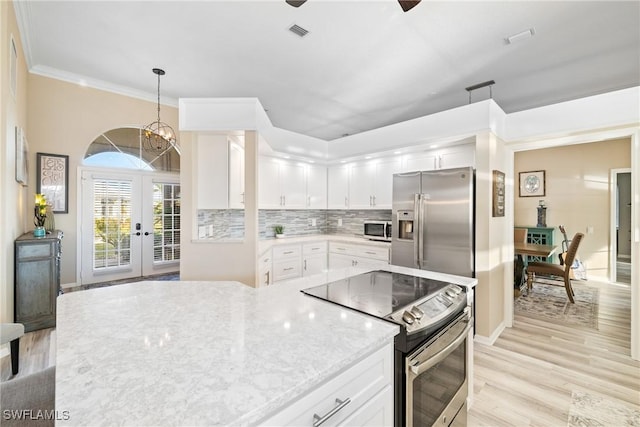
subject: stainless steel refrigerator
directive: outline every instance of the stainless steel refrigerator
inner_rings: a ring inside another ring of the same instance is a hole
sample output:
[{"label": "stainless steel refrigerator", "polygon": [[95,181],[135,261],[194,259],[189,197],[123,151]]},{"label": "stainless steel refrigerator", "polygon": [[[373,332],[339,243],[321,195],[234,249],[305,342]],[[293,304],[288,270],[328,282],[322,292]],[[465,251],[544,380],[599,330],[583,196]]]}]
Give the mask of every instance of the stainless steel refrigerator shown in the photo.
[{"label": "stainless steel refrigerator", "polygon": [[475,277],[475,257],[474,200],[475,179],[473,167],[393,174],[392,245],[391,264],[469,277]]}]

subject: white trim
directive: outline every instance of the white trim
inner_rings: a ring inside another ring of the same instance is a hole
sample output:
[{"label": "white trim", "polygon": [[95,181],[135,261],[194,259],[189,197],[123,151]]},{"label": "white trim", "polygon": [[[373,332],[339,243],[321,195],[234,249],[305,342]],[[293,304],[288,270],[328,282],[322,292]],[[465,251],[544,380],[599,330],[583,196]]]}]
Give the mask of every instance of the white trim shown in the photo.
[{"label": "white trim", "polygon": [[0,359],[10,355],[9,345],[8,343],[0,346]]},{"label": "white trim", "polygon": [[490,337],[486,337],[481,335],[476,334],[474,338],[474,342],[480,344],[485,345],[492,346],[499,337],[504,330],[505,326],[504,322],[501,322],[491,335]]},{"label": "white trim", "polygon": [[610,176],[609,186],[610,196],[610,236],[609,240],[610,270],[610,274],[609,281],[613,282],[617,282],[617,257],[616,242],[617,238],[616,221],[615,222],[617,206],[616,190],[618,174],[623,173],[631,173],[631,168],[620,168],[618,169],[610,169]]}]

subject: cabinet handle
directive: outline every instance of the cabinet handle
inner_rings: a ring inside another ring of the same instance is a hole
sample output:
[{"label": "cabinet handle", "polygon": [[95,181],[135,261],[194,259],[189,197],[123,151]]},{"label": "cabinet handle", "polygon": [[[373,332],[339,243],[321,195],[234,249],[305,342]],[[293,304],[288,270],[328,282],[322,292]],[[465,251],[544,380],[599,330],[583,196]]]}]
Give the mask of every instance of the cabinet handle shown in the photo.
[{"label": "cabinet handle", "polygon": [[313,251],[318,250],[321,248],[315,247],[310,249]]},{"label": "cabinet handle", "polygon": [[307,261],[305,258],[304,263],[304,267],[303,267],[306,272],[307,268]]},{"label": "cabinet handle", "polygon": [[376,206],[376,197],[374,194],[373,199],[373,206]]},{"label": "cabinet handle", "polygon": [[294,252],[292,251],[286,251],[282,253],[286,255],[287,254],[291,254]]},{"label": "cabinet handle", "polygon": [[348,199],[349,198],[345,197],[345,207],[348,207]]},{"label": "cabinet handle", "polygon": [[286,206],[286,196],[283,195],[282,197],[283,201],[282,205],[285,206]]},{"label": "cabinet handle", "polygon": [[270,271],[268,271],[265,273],[266,279],[266,285],[269,285],[270,283]]},{"label": "cabinet handle", "polygon": [[284,268],[283,271],[288,271],[293,270],[293,267],[288,267],[290,268]]},{"label": "cabinet handle", "polygon": [[311,197],[309,196],[307,196],[307,207],[310,207],[311,203]]},{"label": "cabinet handle", "polygon": [[346,248],[338,247],[335,248],[335,249],[343,251],[347,249]]},{"label": "cabinet handle", "polygon": [[365,251],[366,254],[374,255],[377,253],[369,251]]},{"label": "cabinet handle", "polygon": [[440,170],[442,167],[442,156],[440,156],[442,155],[438,156],[439,166]]},{"label": "cabinet handle", "polygon": [[244,204],[245,202],[245,194],[243,191],[241,194],[241,204]]},{"label": "cabinet handle", "polygon": [[372,197],[370,194],[370,206],[373,206]]},{"label": "cabinet handle", "polygon": [[320,416],[314,413],[313,418],[314,422],[313,423],[313,427],[318,427],[321,425],[351,402],[350,398],[346,398],[345,400],[341,400],[336,398],[335,402],[337,405],[331,410],[326,414],[324,416]]}]

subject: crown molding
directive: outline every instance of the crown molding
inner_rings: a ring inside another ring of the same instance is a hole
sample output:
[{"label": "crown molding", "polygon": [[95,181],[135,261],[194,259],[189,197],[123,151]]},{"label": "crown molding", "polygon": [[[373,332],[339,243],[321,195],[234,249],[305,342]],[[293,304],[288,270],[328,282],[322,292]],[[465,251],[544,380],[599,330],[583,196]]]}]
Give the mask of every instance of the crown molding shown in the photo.
[{"label": "crown molding", "polygon": [[34,33],[30,31],[29,32],[31,20],[31,4],[27,1],[14,1],[13,5],[17,23],[24,56],[28,69],[31,68],[33,61],[33,57],[31,48],[32,44],[30,36]]}]

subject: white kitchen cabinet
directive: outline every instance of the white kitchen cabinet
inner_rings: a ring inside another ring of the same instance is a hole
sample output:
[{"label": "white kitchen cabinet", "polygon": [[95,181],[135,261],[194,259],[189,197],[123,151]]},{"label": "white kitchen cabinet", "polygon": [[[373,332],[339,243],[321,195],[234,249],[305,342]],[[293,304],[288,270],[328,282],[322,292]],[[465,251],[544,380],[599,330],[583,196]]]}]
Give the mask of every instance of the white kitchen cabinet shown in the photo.
[{"label": "white kitchen cabinet", "polygon": [[[197,209],[227,209],[229,206],[229,198],[228,173],[229,169],[228,160],[228,139],[226,135],[216,134],[198,134],[196,141],[196,151],[195,162],[196,178],[195,182],[196,186],[196,203]],[[216,183],[216,185],[211,185],[211,183]]]},{"label": "white kitchen cabinet", "polygon": [[319,242],[307,243],[302,246],[303,257],[302,274],[304,276],[321,273],[321,272],[326,271],[328,263],[327,254],[327,242],[325,241]]},{"label": "white kitchen cabinet", "polygon": [[349,209],[349,166],[345,165],[335,166],[327,168],[328,179],[327,177],[328,186],[327,184],[328,209]]},{"label": "white kitchen cabinet", "polygon": [[475,167],[475,146],[471,144],[460,145],[441,149],[408,154],[403,157],[402,171],[405,172],[434,170],[439,169],[445,169],[470,166]]},{"label": "white kitchen cabinet", "polygon": [[272,252],[273,251],[269,250],[259,258],[258,263],[258,271],[257,286],[259,287],[271,285],[273,281],[272,260]]},{"label": "white kitchen cabinet", "polygon": [[381,348],[303,397],[284,408],[272,416],[258,423],[262,426],[312,426],[316,421],[334,411],[333,415],[328,416],[322,426],[393,426],[393,342],[386,344]]},{"label": "white kitchen cabinet", "polygon": [[352,209],[390,209],[392,204],[392,194],[393,174],[401,171],[401,163],[399,158],[394,158],[387,160],[380,160],[356,164],[351,166],[349,185],[349,207]]},{"label": "white kitchen cabinet", "polygon": [[327,185],[327,168],[323,166],[309,165],[307,168],[307,208],[312,209],[327,209],[327,194],[328,190]]},{"label": "white kitchen cabinet", "polygon": [[335,269],[351,267],[372,268],[382,268],[389,264],[389,248],[371,245],[363,245],[347,244],[339,242],[329,242],[329,269]]},{"label": "white kitchen cabinet", "polygon": [[272,248],[273,266],[272,265],[273,277],[273,282],[300,277],[302,274],[301,244],[293,244],[291,245],[277,245]]},{"label": "white kitchen cabinet", "polygon": [[261,157],[259,167],[259,207],[265,209],[304,209],[307,203],[306,172],[305,166],[301,164],[282,160],[265,157]]},{"label": "white kitchen cabinet", "polygon": [[237,143],[233,142],[229,142],[229,208],[240,209],[244,209],[244,175],[245,171],[244,164],[244,148]]}]

